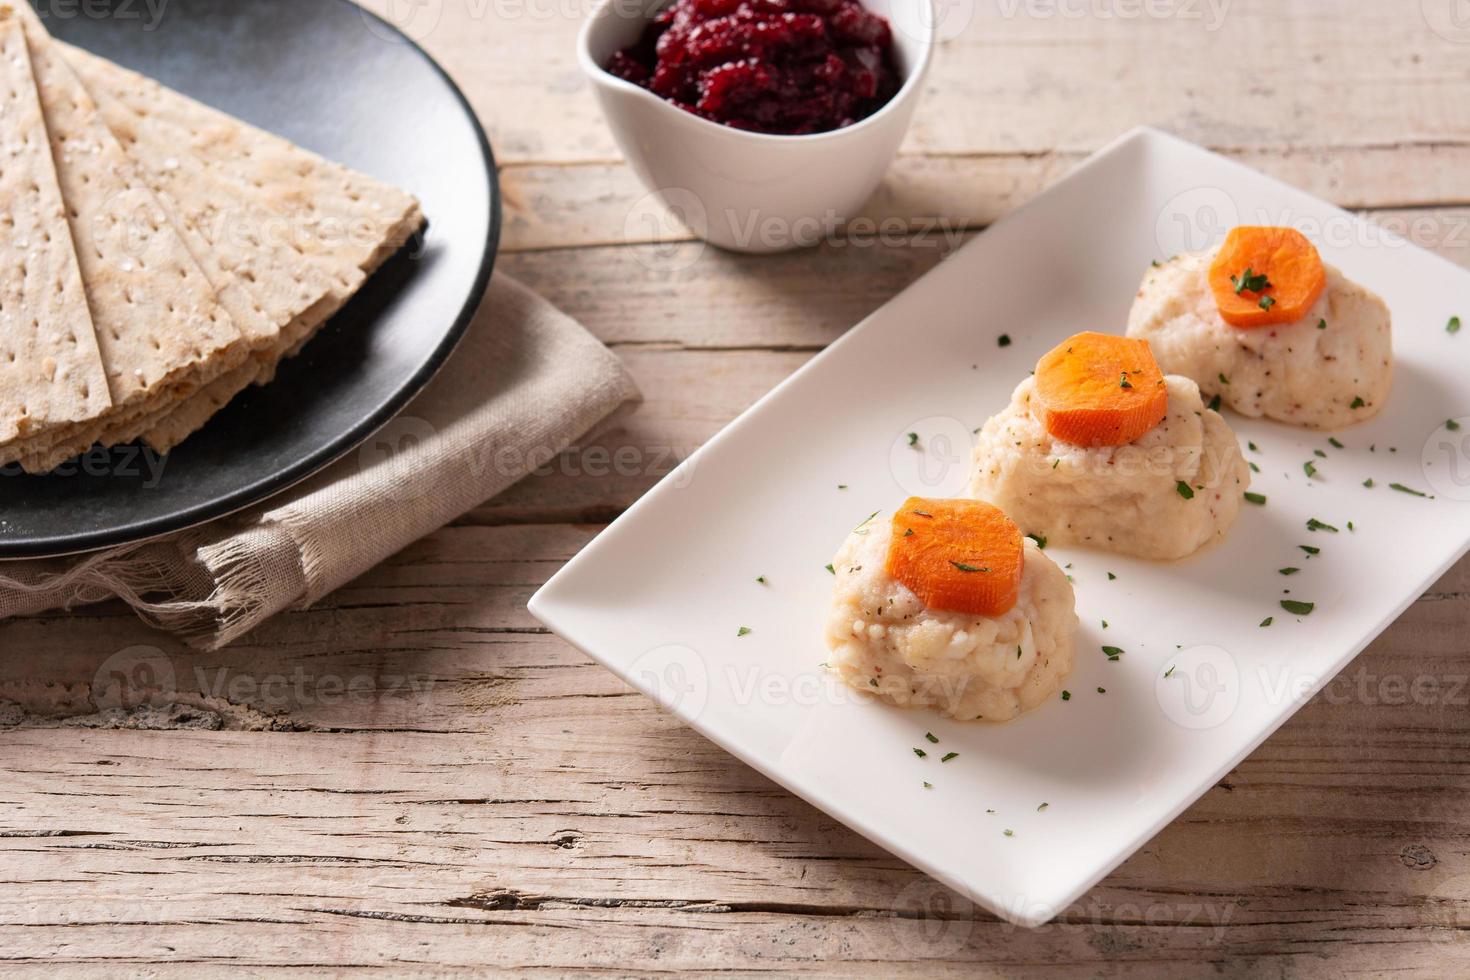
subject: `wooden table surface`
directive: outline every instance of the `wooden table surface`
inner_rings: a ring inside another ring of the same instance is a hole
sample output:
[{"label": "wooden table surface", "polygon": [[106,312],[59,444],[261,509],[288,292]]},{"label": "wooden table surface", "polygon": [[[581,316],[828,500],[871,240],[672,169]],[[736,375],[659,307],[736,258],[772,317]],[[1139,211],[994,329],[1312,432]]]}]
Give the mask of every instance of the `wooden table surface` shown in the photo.
[{"label": "wooden table surface", "polygon": [[524,609],[533,590],[680,459],[860,318],[943,259],[954,244],[1054,181],[1085,155],[1137,123],[1154,123],[1363,213],[1470,267],[1470,23],[1454,22],[1452,0],[946,0],[943,43],[903,154],[869,210],[892,234],[840,237],[813,251],[762,258],[727,255],[692,242],[638,239],[651,225],[626,219],[644,194],[618,154],[574,59],[574,37],[589,0],[392,0],[393,11],[460,82],[489,130],[501,166],[507,217],[501,266],[576,316],[623,357],[648,396],[639,414],[305,612],[282,615],[224,653],[196,654],[113,605],[0,624],[0,971],[188,976],[223,967],[430,973],[457,967],[552,973],[792,970],[863,975],[1228,976],[1465,975],[1470,962],[1470,562],[1453,569],[1331,685],[1221,783],[1051,926],[1023,931],[982,913],[715,748],[539,626]]}]

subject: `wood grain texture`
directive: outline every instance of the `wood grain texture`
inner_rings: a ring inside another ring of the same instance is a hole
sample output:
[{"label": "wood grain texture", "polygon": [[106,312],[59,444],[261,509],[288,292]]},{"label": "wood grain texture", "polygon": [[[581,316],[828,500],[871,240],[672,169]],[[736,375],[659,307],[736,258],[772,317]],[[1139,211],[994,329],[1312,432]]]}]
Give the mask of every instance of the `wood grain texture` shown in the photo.
[{"label": "wood grain texture", "polygon": [[1176,17],[1102,17],[1139,5],[976,0],[965,32],[944,44],[905,154],[865,214],[892,235],[842,233],[816,250],[759,258],[734,256],[627,222],[643,191],[620,162],[574,61],[572,42],[585,2],[446,0],[396,9],[405,22],[467,90],[506,165],[507,235],[502,267],[574,315],[625,358],[649,398],[641,411],[305,612],[286,613],[223,653],[192,653],[112,605],[0,624],[0,973],[192,977],[231,968],[301,974],[478,972],[641,975],[770,970],[857,976],[1227,977],[1450,976],[1470,974],[1470,562],[1461,563],[1248,760],[1052,925],[1028,932],[995,920],[735,761],[541,628],[524,609],[531,592],[647,488],[760,395],[994,219],[1045,188],[1088,152],[1140,121],[1171,129],[1354,209],[1470,267],[1470,50],[1430,31],[1417,0],[1320,4],[1232,0],[1217,31],[1183,15],[1210,3],[1164,4]]}]

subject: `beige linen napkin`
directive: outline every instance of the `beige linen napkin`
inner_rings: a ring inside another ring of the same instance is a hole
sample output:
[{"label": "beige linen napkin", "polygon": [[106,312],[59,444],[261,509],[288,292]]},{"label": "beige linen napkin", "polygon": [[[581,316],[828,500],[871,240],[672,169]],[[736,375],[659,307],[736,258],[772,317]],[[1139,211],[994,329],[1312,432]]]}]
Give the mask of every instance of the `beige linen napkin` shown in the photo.
[{"label": "beige linen napkin", "polygon": [[496,275],[464,339],[432,384],[367,443],[314,478],[249,512],[168,538],[75,558],[0,563],[0,619],[120,597],[147,621],[206,649],[226,645],[282,609],[307,607],[401,549],[505,489],[595,427],[638,405],[641,395],[619,360],[578,324],[509,278]]}]

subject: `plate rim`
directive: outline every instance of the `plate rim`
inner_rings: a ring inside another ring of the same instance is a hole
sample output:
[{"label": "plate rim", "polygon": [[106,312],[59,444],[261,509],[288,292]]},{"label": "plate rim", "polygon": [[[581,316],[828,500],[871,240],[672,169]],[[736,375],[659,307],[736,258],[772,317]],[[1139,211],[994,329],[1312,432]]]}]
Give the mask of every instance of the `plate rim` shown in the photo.
[{"label": "plate rim", "polygon": [[392,420],[436,376],[458,346],[483,301],[498,257],[503,219],[498,167],[487,133],[471,103],[446,69],[418,42],[378,14],[349,0],[333,0],[391,32],[396,41],[407,46],[439,76],[469,121],[484,163],[490,213],[484,251],[469,293],[458,314],[426,361],[376,410],[294,464],[214,499],[161,516],[99,530],[13,541],[0,537],[0,562],[81,555],[119,546],[139,545],[224,518],[274,498],[340,460]]},{"label": "plate rim", "polygon": [[[1065,899],[1047,908],[1012,908],[980,893],[970,884],[927,859],[919,859],[904,842],[876,829],[862,814],[821,791],[809,789],[763,763],[754,753],[713,727],[690,718],[678,705],[670,707],[655,692],[596,652],[596,644],[580,635],[580,627],[558,624],[558,593],[562,579],[585,559],[593,560],[618,524],[662,494],[666,484],[676,487],[707,451],[714,451],[730,432],[856,334],[872,319],[923,282],[933,270],[900,291],[778,384],[708,440],[559,569],[528,601],[527,611],[555,635],[577,648],[695,731],[759,773],[887,851],[1004,920],[1025,928],[1042,927],[1118,868],[1198,800],[1215,783],[1269,739],[1321,689],[1327,685],[1415,601],[1417,593],[1401,601],[1379,624],[1345,649],[1311,689],[1291,699],[1288,709],[1233,751],[1227,763],[1201,781],[1162,816],[1147,825],[1096,870],[1065,891]],[[1309,196],[1325,207],[1361,220],[1333,203],[1174,134],[1142,124],[1128,130],[1088,156],[1048,188],[989,226],[993,229],[1023,216],[1035,202],[1085,174],[1103,160],[1133,144],[1168,143],[1207,155],[1228,166]],[[1468,539],[1441,565],[1430,571],[1424,581],[1430,584],[1470,551]],[[1413,246],[1415,250],[1463,274],[1465,270],[1428,250]]]}]

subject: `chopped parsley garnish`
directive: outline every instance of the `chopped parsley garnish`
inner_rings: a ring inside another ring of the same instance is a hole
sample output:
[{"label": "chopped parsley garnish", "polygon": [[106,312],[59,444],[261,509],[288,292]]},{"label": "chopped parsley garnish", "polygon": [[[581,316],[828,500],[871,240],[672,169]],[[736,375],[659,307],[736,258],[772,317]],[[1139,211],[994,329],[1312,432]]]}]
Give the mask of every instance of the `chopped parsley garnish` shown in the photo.
[{"label": "chopped parsley garnish", "polygon": [[903,537],[913,536],[914,532],[912,528],[906,528]]},{"label": "chopped parsley garnish", "polygon": [[757,577],[755,581],[759,584],[767,584],[767,580],[765,576],[762,575]]},{"label": "chopped parsley garnish", "polygon": [[927,753],[923,749],[915,747],[916,748],[911,749],[918,758],[922,759],[927,757]]},{"label": "chopped parsley garnish", "polygon": [[1097,687],[1097,694],[1106,694],[1106,689],[1102,687]]},{"label": "chopped parsley garnish", "polygon": [[1325,330],[1327,327],[1327,322],[1324,317],[1324,319],[1319,319],[1319,323],[1317,325],[1317,329],[1321,330]]},{"label": "chopped parsley garnish", "polygon": [[740,626],[737,631],[737,637],[742,637],[748,635],[753,631],[749,628],[744,626]]},{"label": "chopped parsley garnish", "polygon": [[1112,572],[1110,571],[1106,573],[1108,581],[1116,580],[1117,576]]},{"label": "chopped parsley garnish", "polygon": [[1107,620],[1103,619],[1101,622],[1101,627],[1106,630],[1109,626],[1109,625]]},{"label": "chopped parsley garnish", "polygon": [[1014,830],[1008,828],[1003,831],[1004,836],[1009,837],[1014,837]]},{"label": "chopped parsley garnish", "polygon": [[1254,504],[1264,506],[1268,499],[1265,495],[1247,491],[1243,495],[1246,501]]},{"label": "chopped parsley garnish", "polygon": [[1130,389],[1134,386],[1128,381],[1127,372],[1122,372],[1119,388]]},{"label": "chopped parsley garnish", "polygon": [[1195,495],[1194,491],[1185,481],[1178,481],[1176,484],[1176,490],[1180,496],[1187,500],[1192,499]]},{"label": "chopped parsley garnish", "polygon": [[1029,538],[1037,544],[1038,549],[1045,550],[1047,543],[1047,539],[1044,535],[1037,533],[1030,533],[1025,536]]},{"label": "chopped parsley garnish", "polygon": [[1278,569],[1279,574],[1286,576],[1292,575],[1297,573],[1301,570],[1296,567],[1291,567],[1289,566]]},{"label": "chopped parsley garnish", "polygon": [[1267,274],[1255,274],[1253,268],[1249,267],[1239,277],[1231,276],[1231,281],[1235,288],[1236,296],[1245,291],[1259,292],[1271,287]]},{"label": "chopped parsley garnish", "polygon": [[1221,397],[1218,393],[1214,395],[1207,407],[1211,410],[1218,412],[1221,406]]},{"label": "chopped parsley garnish", "polygon": [[854,533],[867,533],[862,530],[881,512],[879,511],[874,511],[854,529]]},{"label": "chopped parsley garnish", "polygon": [[1306,545],[1298,545],[1299,549],[1302,550],[1309,555],[1316,555],[1320,553],[1320,548]]},{"label": "chopped parsley garnish", "polygon": [[1218,374],[1218,376],[1220,382],[1227,385],[1230,383],[1228,377],[1222,372]]},{"label": "chopped parsley garnish", "polygon": [[1390,488],[1408,494],[1419,497],[1427,497],[1431,496],[1426,493],[1395,482],[1390,484]]},{"label": "chopped parsley garnish", "polygon": [[987,573],[991,570],[987,567],[978,567],[955,561],[949,563],[959,571],[969,573]]},{"label": "chopped parsley garnish", "polygon": [[1021,658],[1023,654],[1022,648],[1019,644],[1016,649],[1016,654],[1017,660]]},{"label": "chopped parsley garnish", "polygon": [[1260,297],[1258,305],[1263,310],[1270,310],[1276,303],[1275,298],[1268,295],[1264,295]]},{"label": "chopped parsley garnish", "polygon": [[1350,408],[1355,410],[1363,407],[1367,404],[1361,396],[1356,396],[1350,404]]},{"label": "chopped parsley garnish", "polygon": [[1461,327],[1461,320],[1459,316],[1451,316],[1446,325],[1446,331],[1451,334],[1458,333]]},{"label": "chopped parsley garnish", "polygon": [[1043,802],[1037,808],[1037,812],[1043,812],[1049,807],[1049,803]]},{"label": "chopped parsley garnish", "polygon": [[1308,615],[1314,610],[1314,603],[1294,600],[1281,600],[1280,604],[1283,609],[1295,615]]},{"label": "chopped parsley garnish", "polygon": [[835,575],[835,570],[833,564],[828,564],[824,567],[829,573]]},{"label": "chopped parsley garnish", "polygon": [[1008,334],[1001,334],[998,339],[998,346],[1003,348],[1011,345],[1012,341]]},{"label": "chopped parsley garnish", "polygon": [[933,789],[933,784],[925,780],[922,784],[923,788],[928,789]]},{"label": "chopped parsley garnish", "polygon": [[919,440],[918,434],[910,431],[907,435],[908,446],[912,447],[916,446]]},{"label": "chopped parsley garnish", "polygon": [[1309,518],[1305,525],[1309,531],[1324,530],[1333,533],[1338,533],[1339,529],[1336,527],[1321,521],[1315,518]]},{"label": "chopped parsley garnish", "polygon": [[1453,419],[1450,419],[1445,422],[1445,427],[1450,431],[1457,431],[1461,428],[1460,423]]},{"label": "chopped parsley garnish", "polygon": [[848,485],[844,484],[839,484],[836,488],[840,491],[844,491],[848,489]]},{"label": "chopped parsley garnish", "polygon": [[1274,620],[1274,617],[1268,616],[1259,624],[1259,628],[1263,628],[1271,626]]},{"label": "chopped parsley garnish", "polygon": [[1171,677],[1175,671],[1176,667],[1172,664],[1166,671],[1163,676],[1167,679]]},{"label": "chopped parsley garnish", "polygon": [[1319,449],[1313,449],[1314,454],[1319,458],[1327,458],[1327,454],[1323,451]]},{"label": "chopped parsley garnish", "polygon": [[1327,441],[1335,448],[1340,449],[1344,449],[1344,444],[1334,437],[1329,437]]},{"label": "chopped parsley garnish", "polygon": [[1311,478],[1315,477],[1317,472],[1314,463],[1310,461],[1308,461],[1303,464],[1303,469],[1307,477]]},{"label": "chopped parsley garnish", "polygon": [[1255,452],[1260,452],[1259,448],[1252,442],[1248,442],[1248,447],[1250,451]]},{"label": "chopped parsley garnish", "polygon": [[910,512],[916,515],[925,518],[932,518],[932,514],[915,509]]},{"label": "chopped parsley garnish", "polygon": [[1362,485],[1366,488],[1373,488],[1375,484],[1372,478],[1367,478],[1369,479],[1364,480]]},{"label": "chopped parsley garnish", "polygon": [[926,740],[932,744],[937,744],[939,741],[938,737],[934,736],[931,732],[926,732],[925,735]]},{"label": "chopped parsley garnish", "polygon": [[1261,471],[1258,465],[1253,461],[1248,461],[1248,466],[1252,472],[1260,473]]},{"label": "chopped parsley garnish", "polygon": [[1071,694],[1069,690],[1063,690],[1061,693],[1061,700],[1065,701],[1069,701],[1071,698]]},{"label": "chopped parsley garnish", "polygon": [[1121,655],[1125,652],[1122,648],[1115,646],[1104,646],[1100,648],[1107,657],[1109,661],[1117,661]]},{"label": "chopped parsley garnish", "polygon": [[941,763],[946,763],[951,760],[958,757],[959,753],[955,752],[950,752],[941,757]]}]

